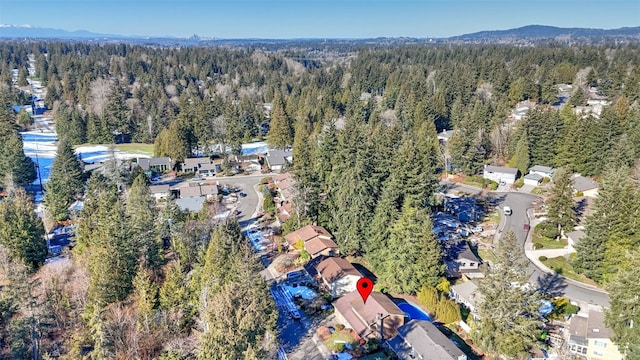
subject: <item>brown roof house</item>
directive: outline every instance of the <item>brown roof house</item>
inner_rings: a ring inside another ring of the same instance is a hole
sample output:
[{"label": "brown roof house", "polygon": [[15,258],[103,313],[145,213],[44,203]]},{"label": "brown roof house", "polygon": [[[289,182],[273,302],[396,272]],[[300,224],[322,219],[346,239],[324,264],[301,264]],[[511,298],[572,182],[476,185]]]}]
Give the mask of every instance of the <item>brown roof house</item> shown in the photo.
[{"label": "brown roof house", "polygon": [[340,297],[357,289],[356,285],[362,274],[348,261],[342,258],[334,257],[329,257],[318,264],[316,269],[319,276],[325,286],[329,289],[332,296],[334,298]]},{"label": "brown roof house", "polygon": [[619,352],[618,347],[610,340],[614,335],[613,331],[605,326],[604,321],[605,316],[603,312],[589,309],[588,313],[579,313],[571,318],[569,328],[568,348],[571,353],[575,354],[587,359],[624,360],[624,356]]},{"label": "brown roof house", "polygon": [[333,241],[333,237],[324,227],[313,225],[309,225],[290,233],[284,238],[292,249],[298,242],[302,241],[304,245],[304,249],[314,258],[321,255],[330,256],[334,256],[339,254],[339,249],[337,244]]},{"label": "brown roof house", "polygon": [[392,301],[385,295],[377,291],[372,292],[365,303],[360,295],[357,291],[353,291],[333,302],[335,310],[336,321],[352,329],[361,337],[380,337],[381,333],[381,324],[383,329],[382,334],[384,339],[389,339],[397,334],[397,329],[404,324],[405,318],[405,313]]},{"label": "brown roof house", "polygon": [[187,186],[179,188],[180,194],[180,198],[199,197],[205,197],[208,199],[215,198],[218,193],[218,189],[217,185],[209,185],[191,184],[191,186]]},{"label": "brown roof house", "polygon": [[291,200],[294,187],[295,181],[291,174],[291,173],[287,172],[273,177],[274,181],[278,188],[280,193],[280,197],[281,201],[287,201]]}]

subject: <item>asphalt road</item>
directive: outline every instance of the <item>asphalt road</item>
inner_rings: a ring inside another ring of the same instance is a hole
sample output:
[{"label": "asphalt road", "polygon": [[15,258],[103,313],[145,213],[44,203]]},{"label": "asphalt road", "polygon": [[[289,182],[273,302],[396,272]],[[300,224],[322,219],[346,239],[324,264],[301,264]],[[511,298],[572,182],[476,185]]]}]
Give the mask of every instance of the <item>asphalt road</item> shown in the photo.
[{"label": "asphalt road", "polygon": [[[530,261],[528,268],[531,274],[530,283],[546,292],[556,296],[564,296],[579,303],[597,305],[605,307],[609,307],[609,298],[607,293],[589,288],[567,280],[563,277],[553,274],[546,273],[540,269]],[[524,229],[524,225],[529,223],[529,219],[527,215],[527,210],[533,206],[533,202],[539,198],[536,196],[524,193],[507,192],[509,193],[490,193],[491,201],[498,205],[501,209],[505,206],[511,207],[513,211],[512,216],[507,216],[501,228],[503,233],[510,231],[514,232],[519,243],[523,247],[528,234]]]}]

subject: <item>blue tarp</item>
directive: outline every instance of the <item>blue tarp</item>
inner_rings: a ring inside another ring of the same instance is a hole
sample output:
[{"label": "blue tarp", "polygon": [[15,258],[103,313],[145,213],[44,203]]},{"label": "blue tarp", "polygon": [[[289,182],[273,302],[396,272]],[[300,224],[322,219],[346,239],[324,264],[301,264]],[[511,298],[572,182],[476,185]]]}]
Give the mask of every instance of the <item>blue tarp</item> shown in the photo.
[{"label": "blue tarp", "polygon": [[545,316],[552,312],[554,308],[552,303],[550,301],[546,300],[542,300],[540,305],[539,310],[540,315]]}]

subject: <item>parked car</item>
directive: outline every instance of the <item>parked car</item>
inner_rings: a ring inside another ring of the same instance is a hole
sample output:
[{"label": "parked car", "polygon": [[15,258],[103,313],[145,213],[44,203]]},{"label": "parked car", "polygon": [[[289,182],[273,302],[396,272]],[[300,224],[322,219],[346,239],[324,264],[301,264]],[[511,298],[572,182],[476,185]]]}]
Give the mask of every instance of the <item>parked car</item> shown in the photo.
[{"label": "parked car", "polygon": [[530,229],[530,225],[528,224],[524,224],[523,229],[524,231],[528,232]]},{"label": "parked car", "polygon": [[504,206],[504,209],[503,210],[505,215],[509,216],[512,215],[512,209],[508,206]]},{"label": "parked car", "polygon": [[248,195],[246,193],[242,192],[240,192],[239,195],[241,197],[245,197]]},{"label": "parked car", "polygon": [[301,316],[298,310],[294,309],[293,308],[290,312],[291,317],[295,320],[300,320],[301,318]]}]

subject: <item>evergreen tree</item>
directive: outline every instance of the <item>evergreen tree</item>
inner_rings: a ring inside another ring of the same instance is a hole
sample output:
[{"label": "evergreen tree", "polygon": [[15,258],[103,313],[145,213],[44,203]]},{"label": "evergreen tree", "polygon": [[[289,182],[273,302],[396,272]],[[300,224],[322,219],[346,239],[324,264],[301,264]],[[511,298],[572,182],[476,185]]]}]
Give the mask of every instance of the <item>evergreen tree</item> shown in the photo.
[{"label": "evergreen tree", "polygon": [[133,297],[137,306],[137,321],[136,325],[139,331],[144,331],[147,335],[155,322],[154,316],[158,298],[158,287],[153,282],[147,270],[143,266],[139,266],[138,271],[132,282],[133,286]]},{"label": "evergreen tree", "polygon": [[[375,165],[371,160],[370,155],[373,148],[372,143],[367,137],[366,125],[349,121],[346,128],[340,132],[340,149],[336,155],[329,182],[327,194],[327,209],[329,217],[329,227],[339,241],[343,253],[348,254],[362,253],[364,249],[364,244],[379,189],[372,176],[375,170]],[[350,184],[350,186],[343,186],[343,184]]]},{"label": "evergreen tree", "polygon": [[405,200],[400,218],[392,226],[386,251],[388,257],[383,266],[384,271],[379,274],[381,282],[389,284],[389,291],[414,294],[423,286],[436,286],[440,281],[444,273],[444,267],[442,263],[442,250],[433,233],[431,222],[429,215],[425,210],[411,206],[409,200]]},{"label": "evergreen tree", "polygon": [[7,175],[11,176],[13,181],[19,185],[31,184],[37,177],[36,170],[34,162],[23,153],[23,142],[14,125],[10,116],[6,113],[3,114],[0,109],[0,186],[5,179]]},{"label": "evergreen tree", "polygon": [[637,324],[640,324],[640,312],[637,297],[640,292],[640,282],[637,281],[637,270],[640,265],[640,250],[634,249],[625,254],[626,266],[619,268],[613,275],[610,281],[607,283],[606,288],[611,298],[610,307],[606,312],[605,324],[614,331],[615,336],[612,340],[618,345],[621,352],[625,354],[628,359],[633,359],[640,358],[640,331]]},{"label": "evergreen tree", "polygon": [[293,150],[293,158],[296,159],[293,168],[294,177],[296,181],[294,186],[295,192],[293,201],[298,215],[298,220],[302,222],[317,222],[320,210],[320,203],[319,192],[320,188],[319,177],[317,169],[315,137],[311,132],[311,125],[305,118],[301,118],[297,121]]},{"label": "evergreen tree", "polygon": [[292,144],[293,134],[291,121],[285,109],[285,106],[279,91],[277,91],[273,102],[273,107],[270,116],[269,131],[267,135],[267,142],[271,148],[278,149],[283,149]]},{"label": "evergreen tree", "polygon": [[68,216],[68,208],[72,203],[76,195],[81,193],[83,189],[83,171],[81,162],[76,157],[70,145],[66,141],[61,141],[58,145],[57,155],[53,163],[50,177],[46,187],[46,191],[44,199],[47,208],[53,219],[57,221],[66,219]]},{"label": "evergreen tree", "polygon": [[122,226],[129,223],[122,203],[119,199],[114,185],[90,193],[83,209],[76,236],[78,244],[74,250],[77,255],[84,259],[90,276],[88,293],[90,306],[86,310],[101,309],[111,303],[125,299],[133,288],[132,281],[136,273],[136,249],[131,241],[131,229],[127,226]]},{"label": "evergreen tree", "polygon": [[475,342],[488,352],[502,355],[511,358],[526,356],[539,337],[542,325],[538,312],[540,301],[540,295],[527,286],[527,261],[524,255],[522,247],[518,243],[514,233],[510,232],[501,236],[496,252],[496,260],[492,269],[480,283],[478,289],[481,299],[478,309],[478,314],[481,319],[478,328],[472,335]]},{"label": "evergreen tree", "polygon": [[529,146],[528,138],[525,131],[518,141],[512,161],[512,166],[516,168],[523,174],[527,173],[530,165]]},{"label": "evergreen tree", "polygon": [[575,207],[575,203],[573,199],[573,182],[571,178],[571,174],[568,170],[561,168],[556,171],[554,175],[554,180],[552,190],[552,194],[547,203],[548,209],[548,221],[558,228],[558,233],[568,232],[572,231],[574,227],[576,219]]},{"label": "evergreen tree", "polygon": [[161,264],[162,258],[162,247],[155,227],[156,217],[155,203],[150,193],[145,174],[139,174],[134,180],[127,199],[126,210],[130,223],[131,236],[136,249],[138,249],[138,256],[139,260],[144,267],[155,271]]},{"label": "evergreen tree", "polygon": [[219,225],[214,231],[214,235],[208,249],[201,278],[203,283],[200,298],[203,311],[203,332],[198,357],[200,359],[234,359],[243,358],[247,355],[259,358],[264,358],[268,349],[264,341],[266,336],[274,333],[276,316],[275,306],[266,285],[258,273],[259,267],[249,247],[239,241],[239,226],[236,221]]},{"label": "evergreen tree", "polygon": [[47,246],[44,237],[44,229],[42,221],[37,215],[32,202],[28,195],[21,188],[0,204],[0,241],[9,251],[10,256],[14,259],[22,262],[31,270],[37,270],[38,267],[43,264],[48,252]]},{"label": "evergreen tree", "polygon": [[616,266],[621,261],[620,254],[632,248],[628,247],[637,241],[633,240],[638,232],[637,215],[639,198],[629,174],[629,170],[625,168],[610,168],[605,176],[593,206],[593,213],[587,217],[585,229],[585,237],[575,244],[577,254],[572,263],[575,269],[595,281],[602,282],[609,269],[613,275],[618,270]]}]

